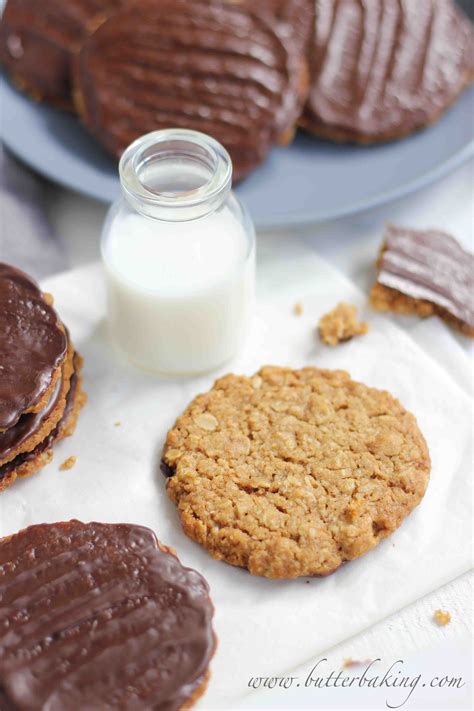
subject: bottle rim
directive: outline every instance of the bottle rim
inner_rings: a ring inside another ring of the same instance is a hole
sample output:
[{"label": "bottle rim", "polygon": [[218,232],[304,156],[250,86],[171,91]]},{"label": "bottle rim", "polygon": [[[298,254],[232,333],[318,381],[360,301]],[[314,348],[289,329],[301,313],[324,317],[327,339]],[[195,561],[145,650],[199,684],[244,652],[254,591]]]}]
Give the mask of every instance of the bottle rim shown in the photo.
[{"label": "bottle rim", "polygon": [[[171,128],[151,132],[135,140],[124,152],[119,163],[119,172],[122,190],[127,200],[135,210],[147,216],[170,221],[182,221],[196,219],[215,211],[224,200],[231,187],[232,179],[232,161],[226,149],[216,140],[208,135],[194,130]],[[153,166],[160,168],[167,162],[181,161],[183,172],[193,164],[201,169],[203,176],[198,185],[175,189],[157,188],[149,184],[146,177]]]}]

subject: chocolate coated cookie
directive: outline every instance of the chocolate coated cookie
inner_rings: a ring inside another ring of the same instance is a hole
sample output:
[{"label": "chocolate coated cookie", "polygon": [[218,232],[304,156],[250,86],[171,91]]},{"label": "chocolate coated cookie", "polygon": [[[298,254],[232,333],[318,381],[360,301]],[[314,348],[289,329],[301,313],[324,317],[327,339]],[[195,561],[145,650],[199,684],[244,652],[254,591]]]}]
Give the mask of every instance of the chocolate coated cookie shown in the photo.
[{"label": "chocolate coated cookie", "polygon": [[37,284],[28,276],[19,270],[7,264],[0,263],[0,433],[16,424],[23,413],[37,411],[46,405],[60,376],[67,350],[67,338],[64,328],[51,304],[51,298],[43,295]]},{"label": "chocolate coated cookie", "polygon": [[438,315],[454,328],[469,337],[474,338],[474,255],[463,248],[459,242],[450,235],[438,230],[416,230],[394,225],[387,225],[381,250],[377,263],[378,272],[377,279],[370,293],[370,303],[377,310],[405,314],[413,314],[423,318]]},{"label": "chocolate coated cookie", "polygon": [[[70,380],[70,386],[66,396],[64,410],[60,419],[52,431],[47,435],[31,450],[22,452],[4,464],[0,466],[0,491],[4,490],[19,477],[29,476],[47,465],[53,459],[53,445],[62,439],[72,435],[75,429],[80,410],[86,402],[87,397],[82,388],[82,378],[80,373],[82,366],[82,358],[75,352],[74,359],[74,371]],[[2,436],[0,433],[0,442]]]},{"label": "chocolate coated cookie", "polygon": [[70,66],[73,55],[80,47],[84,39],[105,17],[128,0],[7,0],[0,26],[0,61],[8,71],[16,85],[38,100],[43,100],[64,108],[72,108],[72,102],[70,84]]},{"label": "chocolate coated cookie", "polygon": [[474,76],[474,35],[472,25],[453,0],[418,0],[414,2],[393,0],[317,0],[314,42],[310,58],[311,86],[307,106],[299,123],[311,133],[339,141],[369,143],[399,138],[432,123],[451,105]]},{"label": "chocolate coated cookie", "polygon": [[34,413],[23,414],[14,426],[0,433],[0,467],[25,452],[30,452],[52,432],[62,418],[65,410],[67,397],[74,368],[73,362],[74,356],[73,344],[69,344],[66,358],[61,370],[61,374],[47,403],[42,410]]},{"label": "chocolate coated cookie", "polygon": [[259,0],[258,4],[252,0],[226,0],[229,2],[234,2],[241,5],[244,4],[251,10],[267,16],[273,21],[278,22],[278,29],[286,36],[290,38],[300,47],[302,52],[306,51],[313,36],[314,31],[315,9],[315,4],[314,0]]},{"label": "chocolate coated cookie", "polygon": [[134,139],[153,130],[173,127],[199,130],[219,140],[232,155],[235,179],[242,178],[264,159],[275,142],[290,140],[307,92],[306,66],[297,43],[292,37],[283,37],[276,24],[260,14],[252,14],[245,5],[181,0],[144,0],[113,15],[85,42],[75,65],[75,94],[78,110],[86,126],[112,154],[119,156]]},{"label": "chocolate coated cookie", "polygon": [[32,526],[0,542],[0,707],[9,711],[42,711],[46,709],[66,711],[107,710],[138,711],[156,709],[171,711],[187,707],[203,693],[207,682],[209,663],[215,648],[212,620],[213,608],[205,580],[196,572],[182,566],[174,554],[159,543],[151,529],[130,525],[71,522]]}]

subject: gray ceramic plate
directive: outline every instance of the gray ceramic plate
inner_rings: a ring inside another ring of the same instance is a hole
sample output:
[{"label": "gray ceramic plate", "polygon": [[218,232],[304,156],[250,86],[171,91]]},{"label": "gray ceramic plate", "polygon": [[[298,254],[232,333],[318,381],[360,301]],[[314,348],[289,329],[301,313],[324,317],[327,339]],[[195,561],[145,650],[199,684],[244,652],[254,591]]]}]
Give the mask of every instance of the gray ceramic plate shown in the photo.
[{"label": "gray ceramic plate", "polygon": [[[246,204],[259,228],[277,228],[307,224],[347,215],[379,205],[418,189],[456,167],[474,153],[474,87],[470,88],[436,125],[405,139],[385,145],[365,147],[337,145],[300,134],[290,147],[274,149],[266,163],[257,169],[238,189],[239,196]],[[65,186],[103,201],[111,201],[117,196],[119,189],[116,165],[80,125],[74,116],[34,103],[15,90],[7,81],[3,81],[1,98],[2,112],[2,137],[7,146],[22,160],[51,179]]]}]

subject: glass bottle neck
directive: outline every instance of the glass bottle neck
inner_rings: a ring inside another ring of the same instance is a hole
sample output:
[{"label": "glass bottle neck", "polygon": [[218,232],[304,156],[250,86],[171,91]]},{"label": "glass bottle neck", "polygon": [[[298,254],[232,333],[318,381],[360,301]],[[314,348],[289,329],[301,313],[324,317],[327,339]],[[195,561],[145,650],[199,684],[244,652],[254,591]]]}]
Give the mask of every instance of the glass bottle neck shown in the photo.
[{"label": "glass bottle neck", "polygon": [[217,210],[230,192],[232,177],[232,164],[229,154],[216,140],[200,132],[180,129],[168,129],[149,133],[133,142],[125,151],[120,161],[119,170],[122,189],[126,199],[133,209],[148,217],[164,221],[188,221],[201,218]]}]

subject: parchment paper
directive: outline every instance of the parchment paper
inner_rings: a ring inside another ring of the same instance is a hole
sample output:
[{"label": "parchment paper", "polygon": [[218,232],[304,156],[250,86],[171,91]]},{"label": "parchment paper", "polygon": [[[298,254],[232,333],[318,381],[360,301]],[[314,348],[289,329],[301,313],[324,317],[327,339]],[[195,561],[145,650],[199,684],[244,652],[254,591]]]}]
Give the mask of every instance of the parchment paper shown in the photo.
[{"label": "parchment paper", "polygon": [[[175,508],[167,498],[159,464],[165,433],[193,396],[209,388],[219,373],[183,381],[158,380],[134,370],[117,356],[103,335],[104,297],[100,265],[68,272],[47,281],[43,287],[54,294],[57,307],[85,361],[85,387],[90,397],[74,436],[57,446],[53,463],[29,479],[16,483],[0,496],[0,536],[10,534],[30,524],[76,518],[86,521],[135,522],[150,526],[164,543],[175,547],[183,563],[199,570],[209,581],[216,610],[215,625],[220,642],[212,667],[212,680],[199,708],[230,710],[247,691],[251,676],[275,675],[310,660],[333,645],[358,632],[464,572],[471,566],[470,529],[472,454],[470,447],[471,402],[459,385],[470,377],[453,379],[389,318],[369,312],[370,334],[331,350],[321,344],[314,334],[319,316],[343,299],[365,307],[366,297],[300,242],[275,240],[259,243],[259,301],[253,331],[242,354],[222,371],[253,373],[263,364],[308,365],[348,369],[357,380],[391,391],[415,415],[428,442],[433,463],[431,482],[423,502],[392,537],[380,544],[378,548],[325,579],[275,581],[253,578],[246,572],[216,561],[182,534]],[[59,464],[72,454],[79,457],[74,469],[59,472]],[[304,313],[299,318],[292,313],[295,302],[302,302]],[[445,325],[432,321],[432,328],[444,333]],[[456,367],[468,366],[463,359],[456,361]]]}]

